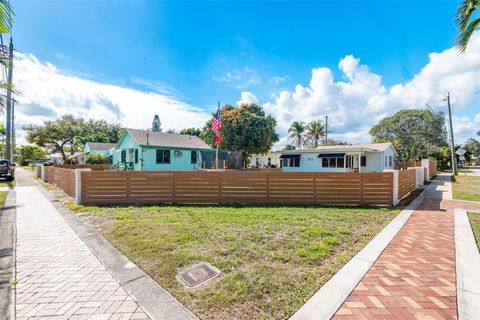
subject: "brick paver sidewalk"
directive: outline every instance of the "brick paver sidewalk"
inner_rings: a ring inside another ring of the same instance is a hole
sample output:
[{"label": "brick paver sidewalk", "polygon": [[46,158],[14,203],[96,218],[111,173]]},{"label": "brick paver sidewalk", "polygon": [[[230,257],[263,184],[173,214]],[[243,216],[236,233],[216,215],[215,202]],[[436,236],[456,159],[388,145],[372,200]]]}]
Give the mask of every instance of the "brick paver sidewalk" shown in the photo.
[{"label": "brick paver sidewalk", "polygon": [[40,319],[148,319],[144,312],[111,275],[86,245],[66,223],[52,205],[40,191],[37,186],[21,186],[17,187],[17,259],[16,314],[18,320],[31,318]]},{"label": "brick paver sidewalk", "polygon": [[[427,197],[415,212],[350,295],[337,312],[333,319],[457,319],[456,294],[454,222],[453,208],[458,206],[458,202],[449,200],[442,200],[442,194],[448,194],[443,186],[437,182],[427,192]],[[480,205],[463,203],[461,207],[480,209]],[[440,182],[445,177],[439,177]]]}]

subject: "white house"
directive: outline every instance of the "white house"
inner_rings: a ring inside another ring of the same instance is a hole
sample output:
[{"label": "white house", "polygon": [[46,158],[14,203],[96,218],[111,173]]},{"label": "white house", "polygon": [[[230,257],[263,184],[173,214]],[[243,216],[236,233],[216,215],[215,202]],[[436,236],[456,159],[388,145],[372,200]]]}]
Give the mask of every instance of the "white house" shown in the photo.
[{"label": "white house", "polygon": [[283,151],[280,157],[280,164],[283,172],[381,172],[386,169],[394,169],[394,158],[397,153],[391,143],[375,143],[373,144],[342,145],[322,146],[309,150],[295,150]]},{"label": "white house", "polygon": [[249,164],[250,167],[261,168],[267,168],[274,167],[279,168],[280,166],[280,157],[282,153],[282,151],[271,151],[271,152],[264,154],[255,154],[251,155],[250,159]]}]

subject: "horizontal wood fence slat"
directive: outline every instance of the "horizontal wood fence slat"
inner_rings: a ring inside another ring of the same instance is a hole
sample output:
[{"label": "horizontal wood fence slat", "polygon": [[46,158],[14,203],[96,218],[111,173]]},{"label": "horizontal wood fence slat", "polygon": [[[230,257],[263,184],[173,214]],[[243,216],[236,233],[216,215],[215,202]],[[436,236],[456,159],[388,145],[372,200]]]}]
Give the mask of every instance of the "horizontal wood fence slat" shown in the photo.
[{"label": "horizontal wood fence slat", "polygon": [[115,171],[111,172],[95,171],[86,171],[81,173],[81,203],[86,204],[129,204],[168,203],[235,203],[270,204],[357,204],[392,205],[393,174],[389,172],[381,173],[295,173],[258,171],[254,172],[250,171],[236,172],[231,171],[219,172],[147,171]]},{"label": "horizontal wood fence slat", "polygon": [[429,160],[429,179],[437,175],[437,162],[432,160]]},{"label": "horizontal wood fence slat", "polygon": [[47,182],[58,187],[71,197],[75,197],[75,170],[68,169],[57,167],[49,166],[45,166],[46,174],[46,182]]},{"label": "horizontal wood fence slat", "polygon": [[109,164],[94,164],[76,165],[72,165],[66,164],[68,165],[55,165],[54,167],[58,168],[73,169],[87,169],[87,168],[95,171],[97,170],[104,171],[102,170],[107,170],[111,167],[110,166]]},{"label": "horizontal wood fence slat", "polygon": [[398,198],[399,200],[403,198],[409,194],[409,193],[415,189],[416,185],[416,172],[413,168],[408,170],[402,170],[398,172]]},{"label": "horizontal wood fence slat", "polygon": [[394,167],[394,169],[399,170],[405,170],[410,167],[421,167],[422,165],[420,161],[396,161]]}]

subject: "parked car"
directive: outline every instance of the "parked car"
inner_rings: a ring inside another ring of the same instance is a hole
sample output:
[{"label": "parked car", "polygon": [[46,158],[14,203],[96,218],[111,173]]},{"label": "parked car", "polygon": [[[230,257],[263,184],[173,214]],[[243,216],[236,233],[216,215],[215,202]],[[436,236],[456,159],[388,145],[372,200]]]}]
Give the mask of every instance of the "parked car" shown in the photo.
[{"label": "parked car", "polygon": [[0,160],[0,178],[4,178],[8,181],[13,181],[15,176],[15,164],[13,164],[8,160]]}]

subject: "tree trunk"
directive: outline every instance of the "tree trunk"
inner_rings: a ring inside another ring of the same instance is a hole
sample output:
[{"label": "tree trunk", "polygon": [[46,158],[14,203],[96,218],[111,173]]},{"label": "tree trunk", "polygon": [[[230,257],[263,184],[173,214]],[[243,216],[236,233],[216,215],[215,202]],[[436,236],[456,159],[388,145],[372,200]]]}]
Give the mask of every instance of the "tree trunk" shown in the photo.
[{"label": "tree trunk", "polygon": [[67,158],[65,152],[63,148],[63,144],[62,146],[58,145],[57,148],[61,153],[62,154],[62,158],[65,165],[67,162]]}]

